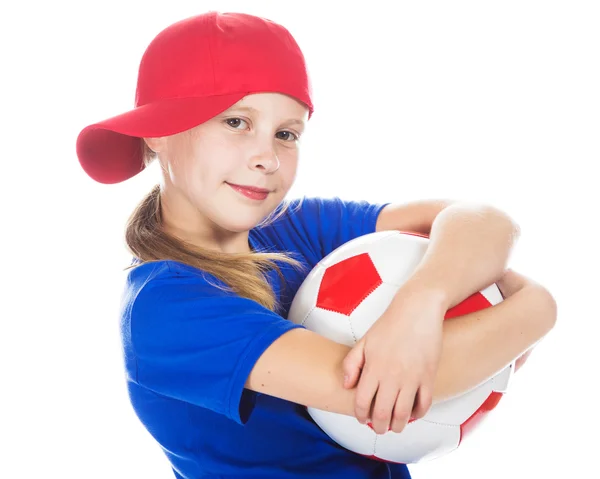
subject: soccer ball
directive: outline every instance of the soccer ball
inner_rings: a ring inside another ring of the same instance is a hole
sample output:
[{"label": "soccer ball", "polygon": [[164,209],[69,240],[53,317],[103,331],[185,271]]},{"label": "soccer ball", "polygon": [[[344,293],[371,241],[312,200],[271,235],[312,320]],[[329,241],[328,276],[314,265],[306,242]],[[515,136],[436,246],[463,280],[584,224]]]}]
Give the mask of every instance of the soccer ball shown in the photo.
[{"label": "soccer ball", "polygon": [[[399,288],[411,275],[425,254],[429,241],[426,236],[398,231],[385,231],[364,235],[345,243],[320,261],[307,276],[294,297],[288,317],[290,321],[303,325],[308,329],[339,343],[352,346],[361,338],[386,309]],[[346,449],[381,461],[408,464],[433,460],[455,450],[463,440],[498,403],[507,389],[514,367],[513,363],[472,390],[432,406],[426,415],[420,419],[410,421],[400,434],[390,431],[378,436],[369,424],[363,425],[354,417],[308,407],[308,412],[317,425],[332,439]],[[496,285],[492,285],[474,294],[446,312],[446,319],[489,307],[502,301],[502,296]]]}]

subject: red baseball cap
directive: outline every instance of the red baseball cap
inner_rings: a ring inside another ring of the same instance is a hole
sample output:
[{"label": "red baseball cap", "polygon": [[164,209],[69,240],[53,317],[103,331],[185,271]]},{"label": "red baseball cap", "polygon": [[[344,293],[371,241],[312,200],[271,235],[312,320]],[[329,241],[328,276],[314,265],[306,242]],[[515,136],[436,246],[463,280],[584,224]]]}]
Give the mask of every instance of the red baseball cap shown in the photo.
[{"label": "red baseball cap", "polygon": [[90,177],[100,183],[111,184],[124,181],[141,172],[144,167],[140,138],[169,136],[192,128],[223,112],[249,94],[263,92],[277,92],[291,96],[307,105],[310,117],[313,112],[310,83],[304,57],[298,45],[286,28],[267,19],[242,13],[221,13],[212,11],[173,23],[157,35],[147,48],[140,62],[134,109],[86,127],[78,135],[76,149],[80,164]]}]

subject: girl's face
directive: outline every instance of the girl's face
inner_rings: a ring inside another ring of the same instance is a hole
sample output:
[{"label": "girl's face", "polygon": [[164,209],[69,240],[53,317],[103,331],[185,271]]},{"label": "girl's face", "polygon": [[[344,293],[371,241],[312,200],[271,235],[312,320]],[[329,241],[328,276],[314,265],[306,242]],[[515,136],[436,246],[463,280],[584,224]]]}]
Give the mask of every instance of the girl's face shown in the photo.
[{"label": "girl's face", "polygon": [[[261,93],[247,96],[224,112],[191,130],[167,137],[147,139],[149,146],[158,152],[163,171],[163,201],[165,222],[181,232],[216,243],[232,236],[226,233],[245,233],[254,227],[278,206],[291,187],[296,175],[299,152],[299,139],[308,117],[308,110],[305,105],[286,95],[275,93]],[[244,185],[269,190],[265,197],[249,198],[231,185]]]}]

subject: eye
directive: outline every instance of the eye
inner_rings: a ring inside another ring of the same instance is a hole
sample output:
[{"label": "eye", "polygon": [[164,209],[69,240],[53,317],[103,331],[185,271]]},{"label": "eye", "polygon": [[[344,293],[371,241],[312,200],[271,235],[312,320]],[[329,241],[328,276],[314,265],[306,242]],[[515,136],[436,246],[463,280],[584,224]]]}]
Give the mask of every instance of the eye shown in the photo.
[{"label": "eye", "polygon": [[224,121],[231,127],[235,129],[244,129],[246,128],[241,128],[239,127],[244,125],[248,125],[246,121],[240,118],[231,118]]},{"label": "eye", "polygon": [[296,135],[296,134],[289,131],[281,131],[276,134],[277,138],[286,141],[296,141],[299,139],[299,135]]}]

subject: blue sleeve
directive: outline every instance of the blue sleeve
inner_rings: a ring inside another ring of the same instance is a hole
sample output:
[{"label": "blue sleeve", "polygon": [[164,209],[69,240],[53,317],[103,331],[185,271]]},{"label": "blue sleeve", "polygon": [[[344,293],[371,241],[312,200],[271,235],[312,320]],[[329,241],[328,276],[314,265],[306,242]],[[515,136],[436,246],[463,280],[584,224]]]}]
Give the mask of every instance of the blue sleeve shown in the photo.
[{"label": "blue sleeve", "polygon": [[245,382],[257,359],[282,334],[298,326],[253,301],[219,289],[206,281],[200,274],[179,274],[172,277],[154,279],[146,284],[138,294],[131,309],[130,338],[136,365],[136,380],[140,385],[160,394],[212,410],[242,424],[246,422],[253,408],[254,393],[244,389]]},{"label": "blue sleeve", "polygon": [[324,257],[345,243],[355,238],[375,232],[378,215],[388,203],[377,204],[368,202],[364,200],[357,201],[343,200],[338,197],[331,198],[306,197],[290,201],[290,211],[296,211],[290,214],[290,220],[303,234],[312,245],[318,245],[320,258]]}]

